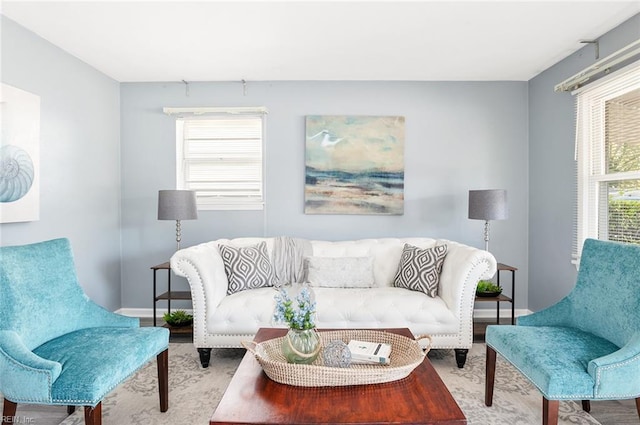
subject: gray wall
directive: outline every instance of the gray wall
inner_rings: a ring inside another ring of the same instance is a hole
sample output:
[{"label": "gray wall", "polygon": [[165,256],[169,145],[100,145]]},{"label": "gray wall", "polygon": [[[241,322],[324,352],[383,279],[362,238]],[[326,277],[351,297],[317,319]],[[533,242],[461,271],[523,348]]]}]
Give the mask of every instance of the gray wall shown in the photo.
[{"label": "gray wall", "polygon": [[[529,309],[536,311],[556,302],[573,288],[577,274],[575,266],[570,263],[573,236],[575,192],[575,172],[574,149],[575,131],[574,122],[575,98],[569,93],[554,93],[554,86],[595,62],[593,46],[587,46],[529,81],[529,153],[530,184],[529,196]],[[640,15],[637,15],[600,38],[600,59],[640,38]]]},{"label": "gray wall", "polygon": [[26,223],[9,223],[0,225],[0,241],[3,246],[25,244],[66,236],[71,240],[80,281],[88,295],[97,302],[109,309],[118,309],[121,303],[119,206],[120,202],[119,127],[119,84],[31,32],[2,16],[1,27],[2,82],[38,95],[41,101],[40,131],[40,220]]},{"label": "gray wall", "polygon": [[[528,88],[525,82],[249,82],[246,97],[239,82],[221,83],[190,83],[188,97],[183,83],[127,83],[121,85],[122,201],[122,306],[126,308],[152,307],[152,274],[148,267],[168,260],[175,247],[175,222],[156,220],[158,190],[175,188],[175,120],[162,113],[162,107],[207,106],[263,106],[268,107],[266,153],[266,212],[200,212],[199,220],[182,222],[183,247],[223,237],[292,235],[307,238],[337,240],[392,236],[425,236],[451,239],[483,248],[482,221],[467,220],[468,189],[503,188],[508,190],[510,219],[492,223],[490,251],[501,261],[519,268],[517,307],[527,307],[528,164]],[[405,161],[405,214],[401,216],[304,215],[303,206],[305,116],[310,114],[345,115],[402,115],[406,117]],[[173,281],[177,289],[188,287],[185,281]]]}]

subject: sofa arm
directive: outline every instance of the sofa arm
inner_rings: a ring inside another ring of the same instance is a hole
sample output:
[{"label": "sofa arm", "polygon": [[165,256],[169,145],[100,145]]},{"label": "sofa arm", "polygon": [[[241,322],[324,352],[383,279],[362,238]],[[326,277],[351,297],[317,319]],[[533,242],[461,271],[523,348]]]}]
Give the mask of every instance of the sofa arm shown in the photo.
[{"label": "sofa arm", "polygon": [[225,273],[223,261],[220,255],[217,242],[208,242],[177,251],[170,259],[171,268],[176,275],[186,278],[190,286],[193,308],[194,343],[196,347],[203,346],[207,327],[207,317],[211,316],[224,297],[227,295],[228,281]]},{"label": "sofa arm", "polygon": [[472,316],[475,293],[475,288],[480,279],[489,279],[495,275],[497,268],[495,257],[489,252],[456,242],[445,240],[438,240],[437,245],[446,244],[448,248],[440,277],[439,290],[438,294],[445,302],[450,310],[459,315],[462,309],[469,310],[469,316]]},{"label": "sofa arm", "polygon": [[567,297],[557,303],[537,312],[524,316],[518,317],[516,324],[524,326],[571,326],[571,311],[570,302]]},{"label": "sofa arm", "polygon": [[[588,372],[595,381],[594,394],[597,399],[627,399],[640,397],[640,379],[636,379],[640,376],[640,332],[637,332],[626,345],[619,350],[613,353],[590,361],[588,365]],[[629,377],[637,377],[633,380]]]},{"label": "sofa arm", "polygon": [[12,331],[2,330],[0,334],[0,391],[7,399],[16,403],[51,403],[51,386],[61,373],[62,367],[60,363],[44,359],[35,354],[25,346],[18,334]]}]

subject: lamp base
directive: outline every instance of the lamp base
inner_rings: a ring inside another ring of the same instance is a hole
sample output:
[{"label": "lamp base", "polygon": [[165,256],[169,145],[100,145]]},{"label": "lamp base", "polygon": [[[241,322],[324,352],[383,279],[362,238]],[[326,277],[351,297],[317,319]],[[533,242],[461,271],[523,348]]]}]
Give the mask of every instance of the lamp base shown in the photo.
[{"label": "lamp base", "polygon": [[484,231],[485,251],[489,252],[489,220],[485,220]]},{"label": "lamp base", "polygon": [[181,234],[181,224],[180,220],[176,220],[176,250],[180,250]]}]

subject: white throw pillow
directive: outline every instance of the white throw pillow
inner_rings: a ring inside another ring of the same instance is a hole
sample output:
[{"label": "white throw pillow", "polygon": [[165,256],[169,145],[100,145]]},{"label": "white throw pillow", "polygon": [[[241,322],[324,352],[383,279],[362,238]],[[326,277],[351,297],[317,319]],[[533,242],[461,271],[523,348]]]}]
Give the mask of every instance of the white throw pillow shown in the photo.
[{"label": "white throw pillow", "polygon": [[373,257],[314,257],[305,257],[305,272],[306,280],[311,286],[320,287],[343,288],[369,288],[374,286],[373,263]]}]

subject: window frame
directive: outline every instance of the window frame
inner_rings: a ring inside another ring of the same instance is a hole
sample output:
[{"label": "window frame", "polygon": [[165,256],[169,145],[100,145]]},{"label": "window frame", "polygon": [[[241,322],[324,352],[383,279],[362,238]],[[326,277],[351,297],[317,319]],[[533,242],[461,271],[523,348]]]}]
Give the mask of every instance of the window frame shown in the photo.
[{"label": "window frame", "polygon": [[196,190],[197,210],[206,211],[231,210],[265,210],[266,144],[266,120],[267,110],[263,107],[216,108],[210,107],[202,108],[163,108],[166,114],[175,116],[176,121],[176,189],[192,189],[189,185],[186,176],[186,165],[188,161],[185,157],[185,132],[184,125],[185,121],[200,120],[205,120],[245,118],[253,118],[260,119],[261,123],[260,154],[260,189],[259,196],[234,197],[220,196],[216,198],[211,197],[206,190]]},{"label": "window frame", "polygon": [[605,120],[606,102],[640,88],[640,60],[600,80],[573,92],[576,97],[576,135],[575,148],[576,170],[576,217],[572,258],[572,263],[578,267],[584,240],[588,238],[604,239],[602,229],[606,235],[608,231],[608,216],[602,214],[603,209],[602,202],[609,199],[600,194],[601,183],[640,179],[640,170],[622,172],[608,173],[606,169]]}]

